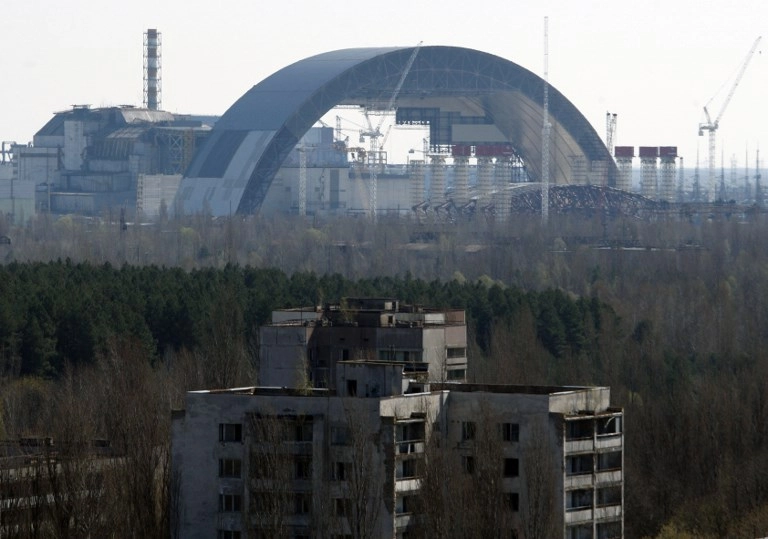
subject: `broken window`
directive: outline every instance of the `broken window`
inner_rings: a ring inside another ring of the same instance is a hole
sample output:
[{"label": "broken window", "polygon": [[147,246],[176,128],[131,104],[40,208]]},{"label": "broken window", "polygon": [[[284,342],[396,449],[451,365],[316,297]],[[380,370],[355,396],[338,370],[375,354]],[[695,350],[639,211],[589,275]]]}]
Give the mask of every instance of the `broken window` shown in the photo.
[{"label": "broken window", "polygon": [[332,468],[332,480],[337,481],[347,481],[348,469],[349,463],[343,462],[334,462]]},{"label": "broken window", "polygon": [[308,493],[296,493],[294,500],[294,510],[295,514],[308,514],[311,510],[311,495]]},{"label": "broken window", "polygon": [[396,479],[402,479],[413,478],[418,476],[419,466],[419,459],[406,459],[408,460],[403,460],[398,463],[396,471]]},{"label": "broken window", "polygon": [[305,456],[297,456],[294,461],[294,478],[304,480],[312,478],[312,461],[311,457]]},{"label": "broken window", "polygon": [[580,455],[578,456],[572,456],[567,458],[566,465],[566,471],[567,475],[576,475],[592,473],[593,469],[593,459],[592,455]]},{"label": "broken window", "polygon": [[351,512],[349,511],[350,505],[350,500],[346,498],[337,498],[334,500],[335,512],[336,516],[343,517],[347,516]]},{"label": "broken window", "polygon": [[567,422],[566,439],[569,440],[588,439],[593,437],[594,430],[593,425],[593,421],[591,420],[580,420]]},{"label": "broken window", "polygon": [[219,494],[219,512],[237,512],[241,511],[242,496],[238,494]]},{"label": "broken window", "polygon": [[241,469],[242,467],[240,459],[219,459],[219,477],[226,478],[241,478]]},{"label": "broken window", "polygon": [[519,460],[516,458],[504,458],[503,476],[507,478],[518,477],[519,473]]},{"label": "broken window", "polygon": [[621,416],[614,416],[607,418],[602,418],[598,419],[597,424],[597,432],[598,436],[604,436],[617,434],[621,433]]},{"label": "broken window", "polygon": [[622,537],[622,527],[620,521],[615,521],[613,522],[603,522],[597,524],[597,539],[618,539]]},{"label": "broken window", "polygon": [[579,489],[566,492],[566,509],[570,511],[583,509],[592,507],[593,499],[593,491],[589,489]]},{"label": "broken window", "polygon": [[597,489],[596,493],[597,497],[597,506],[620,505],[622,502],[622,487],[619,485],[607,487]]},{"label": "broken window", "polygon": [[507,506],[511,511],[515,512],[519,511],[519,494],[516,492],[512,492],[510,493],[505,493],[504,498],[505,496],[505,502]]},{"label": "broken window", "polygon": [[622,467],[622,451],[615,451],[617,452],[602,453],[598,455],[597,469],[600,471],[613,470],[620,470]]},{"label": "broken window", "polygon": [[413,495],[398,495],[396,501],[396,513],[399,514],[410,513],[415,512],[418,500],[417,496]]},{"label": "broken window", "polygon": [[462,433],[461,437],[462,441],[474,440],[476,435],[476,423],[474,422],[466,421],[461,423],[462,429]]},{"label": "broken window", "polygon": [[238,423],[223,423],[219,425],[219,442],[242,442],[242,424]]},{"label": "broken window", "polygon": [[502,441],[509,442],[519,442],[519,423],[500,423],[500,429],[501,437]]},{"label": "broken window", "polygon": [[583,525],[568,526],[566,529],[566,539],[593,539],[592,526],[588,524],[581,524]]}]

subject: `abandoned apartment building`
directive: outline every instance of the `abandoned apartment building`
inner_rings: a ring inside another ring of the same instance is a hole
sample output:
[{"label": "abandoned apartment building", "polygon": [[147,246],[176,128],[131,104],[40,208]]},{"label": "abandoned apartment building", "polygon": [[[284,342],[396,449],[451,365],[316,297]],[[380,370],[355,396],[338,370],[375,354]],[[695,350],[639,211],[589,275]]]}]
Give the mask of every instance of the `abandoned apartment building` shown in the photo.
[{"label": "abandoned apartment building", "polygon": [[[442,371],[447,358],[414,345],[400,349],[430,358],[426,371],[410,367],[407,361],[380,355],[375,346],[361,347],[369,357],[345,357],[336,347],[320,352],[307,364],[298,351],[318,337],[313,331],[300,346],[283,341],[291,369],[278,369],[279,356],[273,348],[269,361],[261,363],[260,386],[188,392],[184,410],[173,412],[172,459],[178,483],[174,529],[183,537],[234,539],[276,536],[299,538],[322,537],[350,538],[359,536],[400,538],[425,536],[436,501],[429,485],[437,478],[448,497],[462,487],[461,480],[485,480],[490,469],[493,499],[503,501],[498,524],[515,534],[535,509],[528,492],[545,487],[553,534],[566,539],[623,538],[623,410],[611,406],[609,387],[486,385],[437,380],[430,370],[434,364]],[[299,361],[300,370],[316,366],[312,379],[317,385],[284,385]],[[333,327],[310,310],[296,310],[313,322],[305,328]],[[268,328],[285,327],[285,311],[276,311]],[[449,337],[442,345],[466,349],[466,339]],[[456,462],[456,469],[435,470],[435,462]],[[370,342],[399,342],[393,337],[377,341],[376,331],[366,331]],[[367,342],[344,331],[348,343]],[[463,313],[450,316],[464,324]],[[329,353],[325,366],[318,358]]]},{"label": "abandoned apartment building", "polygon": [[419,306],[403,304],[396,299],[376,298],[348,298],[338,304],[273,311],[271,324],[263,326],[260,331],[260,384],[295,387],[309,380],[314,387],[326,387],[329,380],[335,380],[335,366],[338,361],[362,359],[401,363],[407,375],[422,379],[428,374],[429,381],[465,381],[467,369],[467,336],[464,310],[454,309],[430,309]]}]

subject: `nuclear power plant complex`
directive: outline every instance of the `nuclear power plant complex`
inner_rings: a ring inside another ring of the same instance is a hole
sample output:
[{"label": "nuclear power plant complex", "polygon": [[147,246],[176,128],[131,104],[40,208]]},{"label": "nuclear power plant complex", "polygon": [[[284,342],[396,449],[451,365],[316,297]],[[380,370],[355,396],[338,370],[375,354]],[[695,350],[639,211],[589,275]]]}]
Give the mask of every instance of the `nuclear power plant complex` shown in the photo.
[{"label": "nuclear power plant complex", "polygon": [[[607,113],[605,137],[601,136],[574,104],[543,78],[507,59],[464,47],[432,46],[345,49],[318,54],[284,67],[251,88],[219,117],[162,111],[161,33],[151,28],[144,33],[144,104],[100,107],[79,104],[56,114],[26,144],[3,142],[0,154],[0,210],[18,224],[41,212],[98,216],[123,212],[137,221],[151,221],[161,214],[226,216],[235,214],[354,215],[392,215],[442,218],[481,214],[502,220],[522,208],[559,211],[559,204],[614,204],[614,212],[629,206],[656,209],[684,203],[703,204],[726,200],[743,205],[763,205],[758,157],[753,173],[723,167],[718,181],[711,156],[709,171],[686,176],[676,146],[614,146],[617,114]],[[387,150],[387,142],[406,135],[417,140],[400,159]],[[712,152],[719,117],[699,128],[709,132]],[[742,65],[741,76],[759,39]]]}]

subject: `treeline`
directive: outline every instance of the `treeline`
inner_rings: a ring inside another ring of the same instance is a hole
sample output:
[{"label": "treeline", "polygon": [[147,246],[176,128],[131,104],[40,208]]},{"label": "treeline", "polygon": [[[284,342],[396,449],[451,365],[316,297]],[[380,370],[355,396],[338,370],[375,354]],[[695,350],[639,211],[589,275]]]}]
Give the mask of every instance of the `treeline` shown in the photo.
[{"label": "treeline", "polygon": [[153,363],[180,352],[214,355],[221,344],[222,332],[231,332],[255,362],[259,327],[268,322],[272,309],[320,304],[347,296],[384,296],[430,307],[466,308],[478,350],[486,357],[492,345],[494,326],[500,323],[515,326],[514,321],[529,318],[534,321],[537,343],[555,359],[597,352],[595,334],[600,331],[604,307],[597,299],[572,298],[561,291],[530,292],[486,280],[457,282],[424,281],[410,276],[349,280],[337,274],[319,276],[312,273],[295,273],[289,276],[278,270],[226,265],[222,270],[208,268],[186,272],[178,268],[96,265],[66,261],[46,263],[13,263],[0,267],[0,373],[5,377],[33,376],[58,379],[68,366],[92,365],[107,352],[111,341],[128,337],[143,346]]}]

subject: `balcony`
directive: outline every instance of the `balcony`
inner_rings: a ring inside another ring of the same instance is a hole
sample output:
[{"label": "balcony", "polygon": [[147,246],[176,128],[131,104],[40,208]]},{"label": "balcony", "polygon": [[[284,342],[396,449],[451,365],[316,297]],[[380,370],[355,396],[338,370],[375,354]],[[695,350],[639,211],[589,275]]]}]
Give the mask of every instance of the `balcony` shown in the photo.
[{"label": "balcony", "polygon": [[623,439],[622,434],[618,434],[608,435],[602,435],[598,436],[596,441],[595,446],[597,450],[614,449],[621,449],[623,444]]},{"label": "balcony", "polygon": [[395,443],[395,449],[396,455],[403,455],[420,453],[424,452],[424,440],[411,440],[409,441],[399,441]]},{"label": "balcony", "polygon": [[622,505],[614,505],[610,506],[597,507],[595,510],[595,519],[612,519],[620,517],[622,513]]},{"label": "balcony", "polygon": [[567,489],[586,488],[593,486],[593,476],[590,472],[585,474],[573,475],[566,476],[564,483],[564,487]]},{"label": "balcony", "polygon": [[411,525],[414,518],[414,515],[410,513],[405,513],[401,514],[397,514],[395,518],[395,529],[404,529]]},{"label": "balcony", "polygon": [[565,450],[566,454],[579,453],[585,453],[594,451],[594,440],[591,438],[585,438],[583,439],[569,440],[565,442]]},{"label": "balcony", "polygon": [[589,508],[568,509],[565,515],[565,524],[574,524],[584,522],[588,522],[592,521],[593,517],[593,512],[590,506]]},{"label": "balcony", "polygon": [[421,480],[418,478],[406,478],[404,479],[397,479],[395,485],[395,489],[396,493],[417,491],[420,489],[420,484]]},{"label": "balcony", "polygon": [[598,471],[595,475],[595,479],[596,483],[600,484],[613,483],[617,483],[621,482],[623,477],[621,469],[616,469],[614,470]]}]

